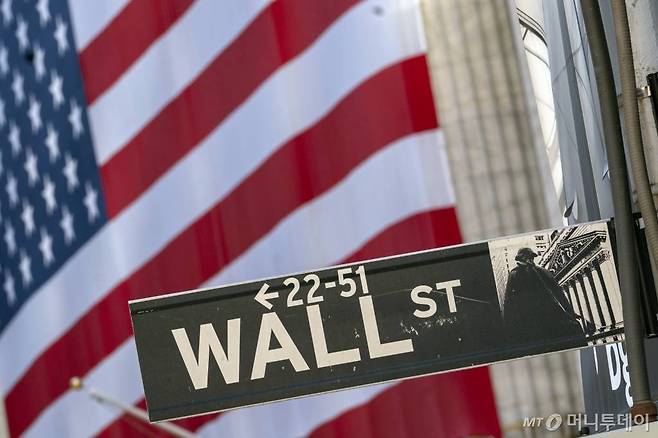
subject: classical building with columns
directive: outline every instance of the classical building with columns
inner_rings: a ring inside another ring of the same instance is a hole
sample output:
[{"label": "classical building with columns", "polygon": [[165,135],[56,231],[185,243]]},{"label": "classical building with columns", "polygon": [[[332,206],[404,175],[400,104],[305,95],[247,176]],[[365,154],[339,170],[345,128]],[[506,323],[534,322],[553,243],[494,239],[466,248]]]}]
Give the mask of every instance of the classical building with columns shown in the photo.
[{"label": "classical building with columns", "polygon": [[621,327],[622,313],[614,262],[610,243],[603,224],[594,224],[552,232],[549,238],[549,245],[537,263],[552,272],[576,314],[583,317],[581,323],[592,343],[596,343],[598,332],[616,327]]}]

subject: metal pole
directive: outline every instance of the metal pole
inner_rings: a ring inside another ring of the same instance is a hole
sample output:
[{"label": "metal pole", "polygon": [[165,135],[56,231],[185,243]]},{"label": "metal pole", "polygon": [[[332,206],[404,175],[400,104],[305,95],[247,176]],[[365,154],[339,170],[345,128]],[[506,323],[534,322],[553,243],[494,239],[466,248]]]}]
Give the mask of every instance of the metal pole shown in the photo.
[{"label": "metal pole", "polygon": [[157,423],[150,423],[147,412],[134,406],[126,404],[103,393],[93,388],[86,388],[81,379],[77,377],[73,377],[70,382],[71,388],[77,390],[85,389],[91,398],[102,404],[109,405],[146,424],[166,432],[174,437],[185,438],[194,438],[194,434],[174,424],[165,422]]},{"label": "metal pole", "polygon": [[632,169],[637,197],[637,202],[645,224],[645,233],[649,251],[654,260],[658,259],[658,218],[653,197],[651,190],[643,144],[638,107],[634,63],[631,42],[631,38],[625,1],[619,0],[611,2],[618,50],[624,120],[630,163]]},{"label": "metal pole", "polygon": [[629,184],[616,94],[611,63],[608,51],[598,0],[581,0],[583,16],[588,37],[600,101],[602,121],[611,182],[617,240],[617,255],[619,266],[619,275],[623,304],[623,309],[626,344],[629,358],[629,368],[633,401],[632,414],[647,414],[655,419],[657,406],[651,401],[646,365],[644,342],[644,330],[641,317],[638,274],[635,258],[634,234]]}]

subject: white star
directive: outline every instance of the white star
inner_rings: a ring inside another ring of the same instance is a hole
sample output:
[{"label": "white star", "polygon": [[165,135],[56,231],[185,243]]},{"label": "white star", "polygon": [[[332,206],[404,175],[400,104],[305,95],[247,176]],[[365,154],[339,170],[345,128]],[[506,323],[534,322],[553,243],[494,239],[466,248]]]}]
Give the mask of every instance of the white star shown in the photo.
[{"label": "white star", "polygon": [[15,33],[18,43],[19,48],[21,51],[25,50],[28,46],[29,42],[28,41],[28,37],[27,33],[28,29],[27,24],[21,16],[17,16],[17,28]]},{"label": "white star", "polygon": [[42,81],[41,80],[46,73],[45,62],[45,52],[36,42],[34,45],[34,58],[33,62],[35,70],[35,76],[38,81]]},{"label": "white star", "polygon": [[7,25],[10,23],[13,17],[12,15],[12,11],[11,0],[3,0],[1,7],[1,11],[4,19],[4,24]]},{"label": "white star", "polygon": [[53,107],[57,110],[64,101],[64,97],[62,89],[63,85],[63,79],[57,73],[54,69],[51,72],[51,81],[49,87],[49,92],[51,93],[53,100]]},{"label": "white star", "polygon": [[62,218],[59,224],[62,229],[64,233],[64,239],[66,244],[70,244],[75,238],[75,235],[73,223],[73,218],[66,206],[62,207]]},{"label": "white star", "polygon": [[38,0],[36,7],[38,13],[40,18],[40,22],[41,26],[43,26],[48,23],[51,17],[48,4],[48,0]]},{"label": "white star", "polygon": [[98,195],[95,189],[87,182],[85,186],[86,192],[83,202],[87,209],[88,213],[88,219],[90,223],[93,223],[99,215],[98,205],[97,200]]},{"label": "white star", "polygon": [[74,139],[77,139],[83,131],[83,127],[81,118],[82,114],[81,108],[77,104],[74,99],[71,102],[71,108],[70,112],[68,116],[68,121],[71,123],[73,134]]},{"label": "white star", "polygon": [[21,272],[23,284],[24,286],[28,286],[32,282],[31,265],[31,261],[24,251],[21,251],[20,259],[19,268]]},{"label": "white star", "polygon": [[8,73],[9,69],[8,58],[8,52],[5,46],[4,45],[0,45],[0,73],[3,77],[4,76]]},{"label": "white star", "polygon": [[28,116],[31,122],[32,129],[33,133],[37,132],[41,128],[42,124],[40,109],[41,109],[41,105],[38,100],[31,94],[30,101],[28,112]]},{"label": "white star", "polygon": [[50,73],[50,85],[48,88],[48,90],[53,97],[53,108],[58,109],[61,104],[64,103],[64,94],[62,91],[62,85],[65,83],[61,76],[60,77],[54,69]]},{"label": "white star", "polygon": [[15,72],[13,81],[11,87],[14,93],[15,101],[17,105],[21,104],[25,98],[23,86],[23,77],[17,72]]},{"label": "white star", "polygon": [[28,177],[28,183],[31,188],[34,184],[38,181],[39,177],[37,166],[37,159],[36,155],[32,151],[32,150],[28,148],[26,154],[26,160],[24,166],[26,172]]},{"label": "white star", "polygon": [[14,176],[10,172],[7,181],[6,190],[9,197],[10,203],[13,208],[18,202],[17,186],[17,182]]},{"label": "white star", "polygon": [[46,209],[48,214],[52,214],[57,204],[55,196],[55,185],[50,179],[48,175],[45,175],[43,179],[44,181],[44,186],[41,194],[46,204]]},{"label": "white star", "polygon": [[68,190],[71,191],[76,188],[79,184],[77,174],[77,161],[74,159],[67,153],[65,157],[65,164],[63,172],[66,178]]},{"label": "white star", "polygon": [[24,201],[23,204],[23,210],[21,214],[21,219],[23,222],[25,230],[25,236],[31,236],[35,229],[34,218],[34,209],[28,202]]},{"label": "white star", "polygon": [[10,123],[8,139],[12,147],[12,152],[15,157],[21,150],[20,137],[20,132],[18,126],[12,121]]},{"label": "white star", "polygon": [[6,270],[4,285],[4,287],[9,305],[13,305],[16,299],[15,287],[13,278],[8,270]]},{"label": "white star", "polygon": [[54,37],[57,42],[59,54],[61,55],[68,49],[67,30],[67,24],[62,21],[61,17],[56,17],[56,29],[54,33]]},{"label": "white star", "polygon": [[59,157],[58,136],[57,131],[53,128],[51,124],[48,124],[47,129],[47,136],[45,140],[45,144],[49,151],[50,161],[53,162]]},{"label": "white star", "polygon": [[6,123],[5,104],[3,100],[1,98],[0,100],[0,128],[4,127],[5,123]]},{"label": "white star", "polygon": [[9,254],[12,255],[14,254],[16,250],[15,233],[13,228],[10,223],[7,223],[6,227],[5,228],[4,238]]},{"label": "white star", "polygon": [[46,231],[42,226],[41,231],[41,239],[39,244],[39,248],[42,254],[43,258],[43,264],[47,267],[54,261],[54,257],[52,247],[52,239],[50,235]]}]

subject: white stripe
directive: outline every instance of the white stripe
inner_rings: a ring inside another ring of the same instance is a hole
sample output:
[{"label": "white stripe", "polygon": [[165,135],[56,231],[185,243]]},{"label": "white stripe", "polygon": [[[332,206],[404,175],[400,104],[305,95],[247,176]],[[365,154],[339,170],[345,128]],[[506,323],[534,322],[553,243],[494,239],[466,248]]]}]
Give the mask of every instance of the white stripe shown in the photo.
[{"label": "white stripe", "polygon": [[100,166],[107,161],[135,135],[167,104],[198,76],[203,70],[268,4],[271,0],[249,0],[233,1],[199,0],[156,42],[127,70],[117,82],[95,101],[89,109],[89,114],[97,160]]},{"label": "white stripe", "polygon": [[[395,0],[379,1],[390,6],[386,15],[380,16],[373,14],[370,5],[361,5],[342,18],[300,58],[282,68],[192,152],[184,158],[139,199],[103,229],[80,250],[26,303],[0,336],[0,351],[12,351],[12,357],[0,356],[0,381],[6,394],[34,360],[109,291],[155,255],[169,241],[189,226],[195,219],[228,193],[283,143],[295,133],[314,123],[356,85],[383,67],[420,52],[420,43],[399,43],[400,25],[406,32],[417,27],[414,14],[395,12]],[[39,331],[32,328],[35,320],[39,321]]]},{"label": "white stripe", "polygon": [[359,166],[337,186],[291,214],[280,223],[265,237],[259,241],[214,278],[208,281],[209,285],[229,284],[255,278],[262,278],[321,267],[336,263],[366,243],[380,231],[415,213],[452,205],[454,198],[448,172],[448,163],[443,146],[443,137],[441,131],[431,131],[410,136],[379,152],[368,160],[366,165]]},{"label": "white stripe", "polygon": [[[265,276],[281,274],[335,264],[357,250],[387,227],[417,213],[452,205],[453,197],[446,168],[447,163],[441,137],[433,131],[406,137],[374,155],[360,165],[331,190],[295,211],[242,256],[206,284],[208,286]],[[137,360],[132,349],[133,341],[131,337],[119,350],[125,353],[114,353],[101,363],[86,379],[103,391],[108,391],[127,402],[136,402],[142,394],[141,384],[136,384],[134,376],[137,372]],[[91,417],[92,408],[78,404],[83,403],[76,394],[67,393],[51,405],[34,424],[29,432],[49,430],[53,436],[79,436],[70,432],[70,423],[80,422],[79,412],[85,412],[85,425],[76,425],[75,428],[85,428],[83,436],[99,431],[118,415]],[[114,376],[106,384],[99,376]],[[242,421],[239,416],[231,425],[236,428]],[[335,395],[336,399],[344,399],[345,395]],[[116,379],[127,376],[125,383]],[[232,433],[221,436],[244,436]]]},{"label": "white stripe", "polygon": [[247,437],[270,438],[304,437],[323,424],[356,407],[366,404],[384,391],[393,387],[395,383],[385,383],[347,391],[342,391],[299,399],[288,400],[283,402],[269,405],[263,405],[227,412],[218,419],[211,422],[199,429],[198,433],[199,437]]},{"label": "white stripe", "polygon": [[71,19],[77,47],[79,52],[83,50],[111,21],[124,7],[128,2],[128,0],[68,0]]}]

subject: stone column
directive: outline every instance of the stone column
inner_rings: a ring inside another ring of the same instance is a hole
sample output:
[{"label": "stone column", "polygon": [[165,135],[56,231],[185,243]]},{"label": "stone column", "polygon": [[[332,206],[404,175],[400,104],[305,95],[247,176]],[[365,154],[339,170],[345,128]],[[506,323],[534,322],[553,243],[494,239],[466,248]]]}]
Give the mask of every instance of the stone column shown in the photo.
[{"label": "stone column", "polygon": [[[559,224],[561,217],[548,166],[548,162],[521,39],[518,19],[509,0],[422,0],[423,16],[428,43],[428,59],[441,126],[445,134],[447,151],[457,203],[457,211],[463,236],[466,242],[536,230]],[[552,191],[549,195],[548,184]]]},{"label": "stone column", "polygon": [[594,298],[596,309],[601,322],[600,326],[604,326],[608,324],[604,315],[601,305],[599,297],[599,293],[593,280],[592,274],[592,270],[591,266],[587,266],[584,271],[585,277],[591,288]]},{"label": "stone column", "polygon": [[[588,316],[588,320],[595,324],[594,314],[593,314],[589,298],[584,283],[583,278],[581,274],[576,274],[575,278],[577,282],[580,286],[582,291],[583,301],[587,310]],[[591,333],[591,330],[586,330],[587,333]]]},{"label": "stone column", "polygon": [[[577,289],[575,281],[573,278],[569,280],[569,284],[572,289],[573,287],[574,294],[577,304],[578,308],[578,312],[581,317],[585,318],[587,317],[582,306],[580,297],[579,296],[578,287]],[[582,326],[584,330],[586,327],[583,321],[580,321]]]},{"label": "stone column", "polygon": [[611,319],[611,324],[616,325],[616,319],[607,288],[604,279],[601,269],[599,261],[595,260],[593,263],[594,269],[597,275],[602,288],[602,290],[605,300],[606,306],[609,312]]},{"label": "stone column", "polygon": [[565,295],[569,303],[573,310],[574,306],[572,302],[571,294],[570,293],[567,286],[566,285],[562,287],[562,291]]},{"label": "stone column", "polygon": [[[456,200],[456,207],[462,234],[466,242],[544,229],[562,224],[562,214],[549,169],[547,153],[541,130],[518,21],[513,0],[420,0],[423,8],[423,18],[428,45],[428,58],[435,99],[443,131]],[[566,399],[573,399],[571,392],[578,390],[578,374],[573,372],[565,373],[566,384],[561,386],[548,376],[548,358],[540,357],[533,361],[534,377],[525,379],[518,369],[525,368],[524,360],[491,367],[498,402],[501,425],[517,424],[527,415],[545,415],[528,409],[534,397],[551,402],[549,393],[543,387],[548,383],[553,383],[556,391],[567,395]],[[563,408],[553,405],[544,412],[566,412]],[[514,386],[527,389],[515,395],[509,388]],[[582,411],[582,406],[570,406],[568,412]],[[568,360],[575,362],[578,354],[567,353]],[[578,370],[575,364],[569,370]]]}]

